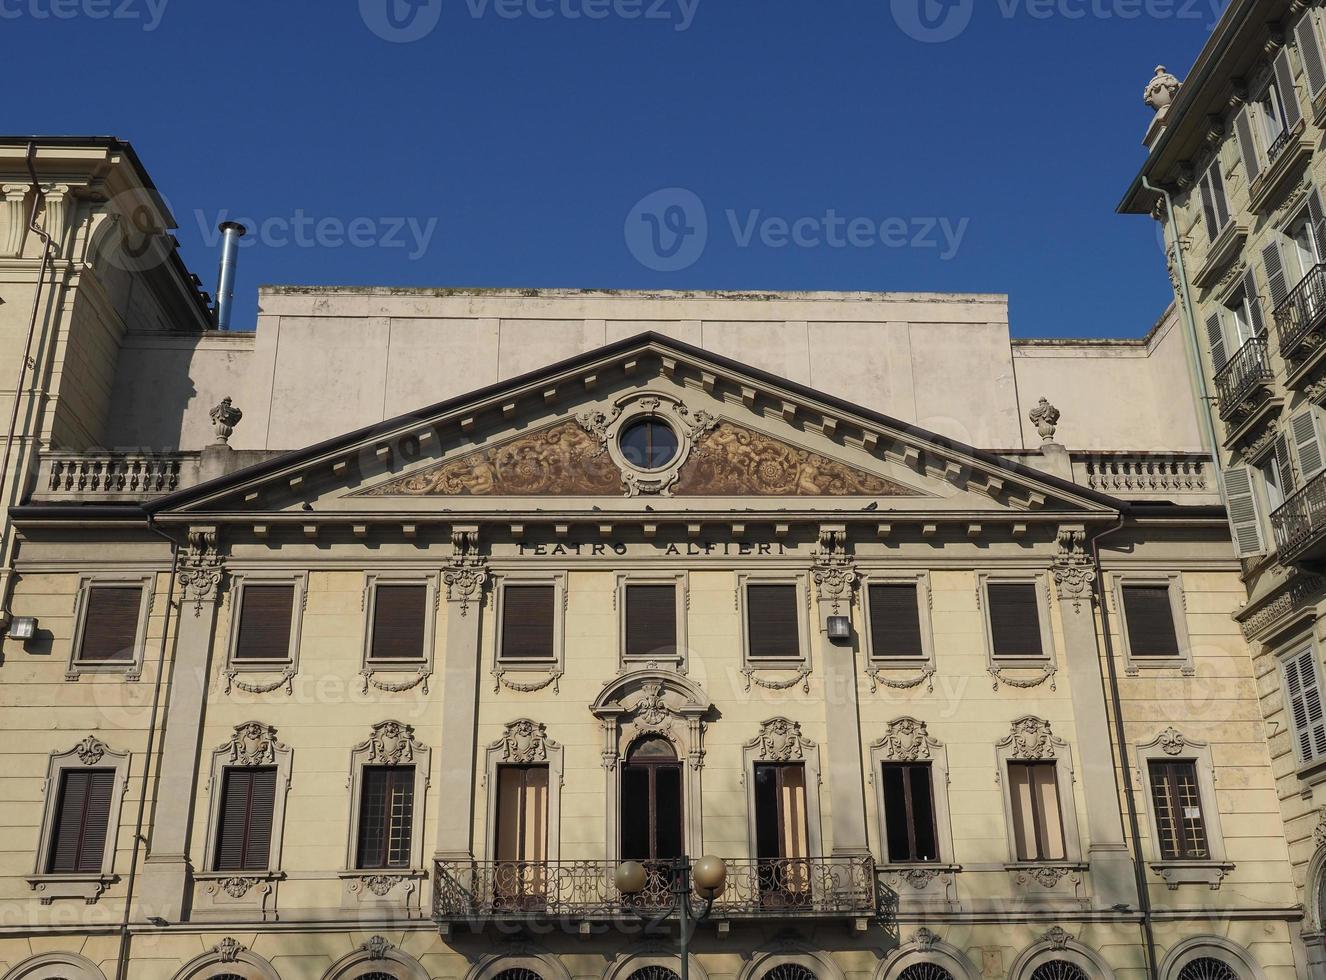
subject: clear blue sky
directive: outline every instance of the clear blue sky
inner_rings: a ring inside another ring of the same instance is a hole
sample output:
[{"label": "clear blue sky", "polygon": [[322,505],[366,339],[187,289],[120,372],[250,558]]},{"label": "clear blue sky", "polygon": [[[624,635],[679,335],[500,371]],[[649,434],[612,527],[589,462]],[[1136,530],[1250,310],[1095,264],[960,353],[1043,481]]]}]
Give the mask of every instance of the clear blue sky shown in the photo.
[{"label": "clear blue sky", "polygon": [[206,0],[0,0],[7,130],[17,133],[114,135],[132,141],[177,215],[185,259],[211,289],[217,270],[209,229],[225,217],[253,220],[259,231],[242,255],[236,327],[253,325],[258,283],[376,285],[958,291],[1009,293],[1014,334],[1023,336],[1139,336],[1171,299],[1154,221],[1113,211],[1144,156],[1140,142],[1150,114],[1140,93],[1158,62],[1184,76],[1224,0]]}]

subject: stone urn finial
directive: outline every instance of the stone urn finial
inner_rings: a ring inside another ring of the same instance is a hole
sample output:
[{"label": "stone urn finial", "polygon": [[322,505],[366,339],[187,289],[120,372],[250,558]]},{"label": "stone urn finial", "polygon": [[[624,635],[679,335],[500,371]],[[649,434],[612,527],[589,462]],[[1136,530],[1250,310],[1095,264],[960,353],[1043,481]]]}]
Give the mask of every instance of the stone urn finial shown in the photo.
[{"label": "stone urn finial", "polygon": [[1039,434],[1045,443],[1050,443],[1054,441],[1057,430],[1057,425],[1061,417],[1061,412],[1043,396],[1029,414],[1030,421],[1037,426]]},{"label": "stone urn finial", "polygon": [[228,440],[234,431],[234,427],[240,422],[243,416],[242,411],[234,406],[231,398],[227,396],[209,414],[214,426],[218,445],[228,445]]},{"label": "stone urn finial", "polygon": [[1167,71],[1164,65],[1156,67],[1154,76],[1149,81],[1144,91],[1144,102],[1159,114],[1167,114],[1169,108],[1173,103],[1182,84],[1175,76]]}]

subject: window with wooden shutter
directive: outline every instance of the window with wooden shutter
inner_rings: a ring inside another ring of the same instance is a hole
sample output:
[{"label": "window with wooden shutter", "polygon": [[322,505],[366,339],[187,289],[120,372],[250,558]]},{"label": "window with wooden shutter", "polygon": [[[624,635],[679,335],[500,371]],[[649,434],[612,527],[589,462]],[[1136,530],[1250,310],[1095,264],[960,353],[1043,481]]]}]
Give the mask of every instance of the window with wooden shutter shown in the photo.
[{"label": "window with wooden shutter", "polygon": [[636,659],[672,658],[677,656],[677,591],[674,585],[640,585],[628,585],[625,590],[625,657]]},{"label": "window with wooden shutter", "polygon": [[116,770],[108,769],[65,770],[61,773],[49,854],[46,863],[46,872],[52,874],[101,873],[107,845],[107,833]]},{"label": "window with wooden shutter", "polygon": [[1202,202],[1206,228],[1209,241],[1215,241],[1229,222],[1230,215],[1218,157],[1199,180],[1199,191]]},{"label": "window with wooden shutter", "polygon": [[225,771],[219,813],[214,871],[265,871],[269,869],[277,772],[274,767],[230,768]]},{"label": "window with wooden shutter", "polygon": [[882,769],[887,855],[889,863],[933,862],[939,860],[933,791],[932,771],[930,763],[884,763]]},{"label": "window with wooden shutter", "polygon": [[1311,406],[1295,414],[1290,420],[1290,429],[1294,441],[1300,476],[1305,484],[1326,468],[1326,458],[1324,458],[1315,411]]},{"label": "window with wooden shutter", "polygon": [[1283,255],[1278,241],[1272,240],[1263,249],[1262,255],[1270,297],[1271,310],[1274,310],[1284,303],[1289,293],[1289,286],[1287,280]]},{"label": "window with wooden shutter", "polygon": [[424,659],[426,654],[424,647],[428,606],[428,586],[421,584],[378,584],[374,589],[372,638],[369,659],[383,661],[414,661]]},{"label": "window with wooden shutter", "polygon": [[1057,781],[1056,762],[1010,762],[1008,768],[1015,849],[1018,861],[1065,860],[1065,842]]},{"label": "window with wooden shutter", "polygon": [[876,660],[921,659],[926,656],[923,640],[920,613],[920,591],[916,583],[870,583],[867,590],[867,596],[870,622],[870,656]]},{"label": "window with wooden shutter", "polygon": [[1135,658],[1176,658],[1182,656],[1175,623],[1169,585],[1124,585],[1121,589],[1130,655]]},{"label": "window with wooden shutter", "polygon": [[1323,713],[1322,696],[1319,683],[1315,649],[1310,646],[1282,662],[1288,711],[1293,728],[1300,761],[1305,764],[1326,756],[1326,717]]},{"label": "window with wooden shutter", "polygon": [[748,654],[749,660],[799,660],[802,656],[798,592],[797,586],[790,584],[747,584],[746,589],[746,615]]},{"label": "window with wooden shutter", "polygon": [[1274,68],[1276,79],[1276,88],[1282,115],[1281,121],[1284,130],[1292,130],[1301,122],[1303,117],[1294,80],[1294,74],[1290,58],[1288,46],[1282,46],[1274,61]]},{"label": "window with wooden shutter", "polygon": [[1265,550],[1259,503],[1256,496],[1251,467],[1230,467],[1225,474],[1225,489],[1227,513],[1238,556],[1244,558],[1262,554]]},{"label": "window with wooden shutter", "polygon": [[547,882],[549,799],[549,771],[546,765],[530,766],[499,766],[497,773],[496,829],[494,853],[498,864],[495,870],[495,890],[503,907],[515,909],[534,909],[541,905],[546,896]]},{"label": "window with wooden shutter", "polygon": [[93,585],[88,588],[84,621],[78,657],[78,662],[89,663],[131,662],[136,659],[136,646],[144,589],[140,586],[108,586]]},{"label": "window with wooden shutter", "polygon": [[553,661],[556,657],[555,629],[556,613],[556,588],[552,585],[521,585],[507,584],[502,589],[501,657],[502,661],[528,662]]},{"label": "window with wooden shutter", "polygon": [[1163,860],[1208,860],[1211,856],[1209,849],[1195,762],[1188,760],[1151,760],[1148,767],[1160,854]]},{"label": "window with wooden shutter", "polygon": [[362,772],[357,849],[357,868],[364,869],[405,868],[411,866],[415,770],[413,766],[394,767],[365,767]]},{"label": "window with wooden shutter", "polygon": [[1250,332],[1253,337],[1260,336],[1265,330],[1264,316],[1255,274],[1250,264],[1244,275],[1243,305],[1247,313],[1247,321],[1250,327]]},{"label": "window with wooden shutter", "polygon": [[1323,52],[1318,23],[1319,13],[1310,9],[1296,24],[1294,34],[1310,98],[1315,100],[1326,87],[1326,61],[1323,57]]},{"label": "window with wooden shutter", "polygon": [[1228,355],[1222,323],[1222,315],[1220,311],[1216,311],[1209,314],[1206,319],[1205,325],[1212,364],[1213,372],[1218,375],[1228,365]]},{"label": "window with wooden shutter", "polygon": [[241,606],[234,659],[241,661],[287,661],[291,655],[291,635],[295,593],[294,584],[244,584],[241,591]]},{"label": "window with wooden shutter", "polygon": [[992,583],[987,584],[988,611],[993,652],[995,659],[1038,659],[1044,656],[1037,587],[1034,583]]},{"label": "window with wooden shutter", "polygon": [[1262,169],[1261,156],[1254,138],[1252,120],[1252,107],[1245,104],[1235,117],[1235,127],[1247,181],[1251,183],[1259,176]]}]

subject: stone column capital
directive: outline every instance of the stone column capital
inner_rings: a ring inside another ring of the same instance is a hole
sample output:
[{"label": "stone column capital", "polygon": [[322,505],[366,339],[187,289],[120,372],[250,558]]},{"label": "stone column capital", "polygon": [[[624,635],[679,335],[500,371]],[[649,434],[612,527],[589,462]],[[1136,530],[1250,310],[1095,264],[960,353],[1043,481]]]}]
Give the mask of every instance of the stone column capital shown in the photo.
[{"label": "stone column capital", "polygon": [[1084,599],[1088,615],[1092,611],[1094,598],[1094,587],[1097,575],[1094,562],[1085,549],[1086,539],[1086,527],[1079,525],[1068,525],[1060,528],[1058,534],[1059,550],[1052,564],[1052,571],[1061,600],[1066,604],[1071,603],[1073,612],[1082,614]]}]

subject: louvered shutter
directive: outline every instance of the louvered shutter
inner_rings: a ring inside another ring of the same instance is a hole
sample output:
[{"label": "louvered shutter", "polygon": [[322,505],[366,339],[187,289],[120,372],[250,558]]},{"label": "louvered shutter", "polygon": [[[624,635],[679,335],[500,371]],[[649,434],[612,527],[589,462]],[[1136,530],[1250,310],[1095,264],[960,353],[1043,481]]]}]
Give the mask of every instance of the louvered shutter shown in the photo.
[{"label": "louvered shutter", "polygon": [[276,771],[273,767],[249,769],[228,769],[225,773],[218,830],[215,871],[266,871],[269,865],[275,795]]},{"label": "louvered shutter", "polygon": [[1214,374],[1218,374],[1228,365],[1228,359],[1222,327],[1220,311],[1215,311],[1208,316],[1206,322],[1206,328]]},{"label": "louvered shutter", "polygon": [[502,637],[501,656],[503,660],[520,661],[552,660],[555,656],[555,588],[550,585],[506,585],[502,593]]},{"label": "louvered shutter", "polygon": [[1250,322],[1254,336],[1259,336],[1265,331],[1265,325],[1261,302],[1261,298],[1258,293],[1255,273],[1250,265],[1244,276],[1244,290]]},{"label": "louvered shutter", "polygon": [[1318,684],[1314,650],[1310,648],[1283,663],[1288,706],[1301,759],[1305,763],[1326,754],[1326,720],[1323,715],[1323,708],[1320,688]]},{"label": "louvered shutter", "polygon": [[1299,20],[1294,32],[1300,57],[1304,68],[1304,72],[1310,98],[1315,99],[1326,87],[1326,62],[1323,58],[1322,48],[1315,25],[1316,14],[1310,10]]},{"label": "louvered shutter", "polygon": [[1138,586],[1123,586],[1122,592],[1130,653],[1134,658],[1157,657],[1173,658],[1181,655],[1174,620],[1169,588],[1165,586]]},{"label": "louvered shutter", "polygon": [[1291,458],[1288,441],[1283,434],[1275,438],[1273,445],[1273,450],[1279,475],[1282,493],[1287,500],[1294,492],[1297,485]]},{"label": "louvered shutter", "polygon": [[1312,229],[1312,243],[1317,254],[1313,257],[1320,263],[1326,258],[1326,216],[1319,190],[1314,187],[1309,194],[1307,200],[1308,211]]},{"label": "louvered shutter", "polygon": [[105,851],[115,770],[66,770],[61,775],[50,854],[47,865],[47,873],[97,873],[101,871]]},{"label": "louvered shutter", "polygon": [[670,585],[634,585],[626,588],[626,656],[636,658],[667,657],[676,656],[677,638],[677,600],[675,587]]},{"label": "louvered shutter", "polygon": [[1043,654],[1039,606],[1036,593],[1036,585],[1028,583],[992,583],[988,585],[989,613],[995,658],[1040,658]]},{"label": "louvered shutter", "polygon": [[1208,174],[1215,213],[1218,231],[1223,229],[1230,219],[1230,215],[1220,160],[1217,155],[1210,168]]},{"label": "louvered shutter", "polygon": [[920,658],[924,656],[920,622],[918,586],[908,583],[881,583],[869,585],[868,592],[871,641],[871,657],[878,659]]},{"label": "louvered shutter", "polygon": [[1276,309],[1286,300],[1289,291],[1279,241],[1271,241],[1263,250],[1263,259],[1271,301],[1271,309]]},{"label": "louvered shutter", "polygon": [[802,655],[800,637],[797,589],[795,585],[764,584],[751,584],[746,587],[748,654],[751,659],[799,659]]},{"label": "louvered shutter", "polygon": [[425,657],[424,647],[428,591],[426,585],[377,585],[374,594],[374,615],[371,654],[371,659],[396,661],[419,660]]},{"label": "louvered shutter", "polygon": [[1211,241],[1215,240],[1221,227],[1218,220],[1211,183],[1212,172],[1208,171],[1199,182],[1199,187],[1208,236]]},{"label": "louvered shutter", "polygon": [[133,660],[143,593],[141,587],[94,586],[89,588],[81,645],[78,659],[83,662],[112,662]]},{"label": "louvered shutter", "polygon": [[1291,420],[1290,426],[1295,446],[1301,478],[1305,483],[1326,468],[1326,461],[1324,457],[1314,410],[1307,408],[1294,415]]},{"label": "louvered shutter", "polygon": [[1286,129],[1293,130],[1302,120],[1302,113],[1299,103],[1289,52],[1289,46],[1281,48],[1275,60],[1275,75],[1285,117]]},{"label": "louvered shutter", "polygon": [[1265,552],[1259,508],[1256,498],[1251,469],[1247,467],[1231,467],[1225,474],[1226,508],[1236,549],[1240,558],[1261,554]]},{"label": "louvered shutter", "polygon": [[1245,104],[1235,118],[1235,126],[1247,180],[1250,183],[1258,177],[1262,169],[1258,150],[1254,141],[1251,120],[1251,108]]},{"label": "louvered shutter", "polygon": [[290,655],[290,641],[295,588],[291,585],[254,585],[244,585],[242,592],[242,607],[235,655],[236,660],[287,660]]}]

